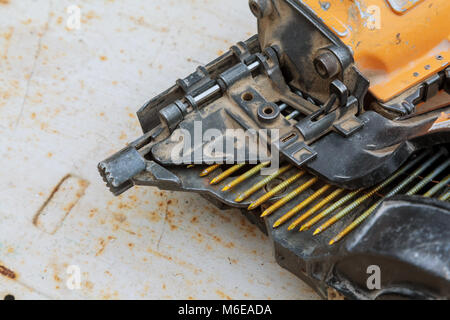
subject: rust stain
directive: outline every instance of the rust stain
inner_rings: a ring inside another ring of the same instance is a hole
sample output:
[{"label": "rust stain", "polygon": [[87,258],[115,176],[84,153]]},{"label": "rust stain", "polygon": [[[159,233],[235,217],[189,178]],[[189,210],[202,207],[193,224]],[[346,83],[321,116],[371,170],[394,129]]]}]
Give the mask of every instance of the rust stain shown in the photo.
[{"label": "rust stain", "polygon": [[227,295],[223,292],[219,290],[217,290],[216,293],[218,295],[223,299],[230,300],[234,300],[229,296]]},{"label": "rust stain", "polygon": [[89,218],[93,218],[94,217],[97,212],[98,214],[98,209],[96,208],[90,210]]},{"label": "rust stain", "polygon": [[3,59],[8,60],[8,56],[9,48],[11,43],[10,42],[12,36],[14,32],[14,28],[10,27],[7,32],[0,34],[6,41],[6,43],[4,47],[4,52],[2,56]]},{"label": "rust stain", "polygon": [[90,281],[85,281],[84,283],[84,287],[87,288],[87,289],[92,291],[94,288],[94,284]]},{"label": "rust stain", "polygon": [[100,248],[95,255],[96,256],[97,256],[101,255],[104,251],[106,247],[107,242],[103,239],[100,239]]},{"label": "rust stain", "polygon": [[15,272],[9,269],[2,265],[0,265],[0,274],[4,276],[13,280],[14,280],[18,277],[17,276]]},{"label": "rust stain", "polygon": [[[33,218],[33,223],[36,227],[40,228],[40,217],[48,205],[50,204],[58,191],[66,192],[65,191],[69,192],[73,190],[73,186],[67,190],[63,185],[65,182],[71,178],[75,178],[78,179],[78,183],[79,189],[74,193],[75,200],[68,203],[62,208],[65,214],[62,220],[64,220],[73,208],[84,195],[86,190],[89,185],[89,182],[76,177],[70,174],[65,175],[53,189],[47,199],[39,209]],[[47,156],[52,158],[53,154],[52,153],[48,153]],[[57,227],[53,232],[49,232],[52,234],[56,233]]]},{"label": "rust stain", "polygon": [[147,253],[152,254],[152,255],[166,260],[170,262],[172,262],[178,265],[186,268],[190,270],[195,274],[197,275],[202,273],[204,271],[201,269],[196,267],[196,266],[184,261],[168,255],[161,253],[150,248],[147,248]]},{"label": "rust stain", "polygon": [[127,218],[126,215],[125,215],[121,213],[113,213],[113,216],[115,220],[121,223],[125,222]]},{"label": "rust stain", "polygon": [[55,281],[55,282],[60,283],[62,281],[60,277],[56,274],[54,274],[54,277],[53,277]]},{"label": "rust stain", "polygon": [[230,248],[234,248],[235,246],[233,242],[230,242],[226,244],[225,247]]},{"label": "rust stain", "polygon": [[110,241],[114,240],[118,239],[117,238],[113,236],[109,236],[106,240],[102,238],[99,239],[99,243],[100,247],[98,251],[97,251],[95,255],[96,257],[102,255],[103,253]]}]

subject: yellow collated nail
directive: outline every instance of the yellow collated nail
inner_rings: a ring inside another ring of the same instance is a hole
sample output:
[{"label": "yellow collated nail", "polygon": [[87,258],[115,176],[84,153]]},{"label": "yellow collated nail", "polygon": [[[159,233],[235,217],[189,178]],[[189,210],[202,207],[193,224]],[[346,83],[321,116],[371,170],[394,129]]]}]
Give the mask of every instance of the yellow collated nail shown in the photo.
[{"label": "yellow collated nail", "polygon": [[290,165],[286,165],[273,174],[263,179],[241,194],[234,200],[237,202],[242,202],[265,186],[276,178],[289,170],[294,166]]},{"label": "yellow collated nail", "polygon": [[[391,197],[397,194],[413,181],[413,180],[419,176],[436,161],[439,157],[443,155],[443,151],[436,154],[421,165],[410,175],[388,193],[385,197],[374,204],[337,235],[329,242],[330,246],[339,241],[356,228],[373,213],[385,198]],[[448,160],[426,177],[409,192],[409,195],[413,195],[420,191],[421,189],[449,166],[450,160]],[[423,152],[423,154],[406,166],[411,167],[423,159],[428,154]],[[430,191],[433,194],[439,190],[440,186],[438,185]],[[450,176],[448,176],[449,180]]]},{"label": "yellow collated nail", "polygon": [[283,224],[290,219],[297,213],[306,207],[324,193],[331,187],[330,185],[326,185],[317,191],[312,195],[303,201],[291,210],[276,221],[273,227],[275,228],[278,227]]},{"label": "yellow collated nail", "polygon": [[213,185],[217,184],[221,182],[243,167],[246,165],[244,164],[239,164],[233,166],[216,177],[209,183],[212,185]]},{"label": "yellow collated nail", "polygon": [[256,166],[248,171],[242,175],[225,186],[222,190],[223,191],[227,191],[244,182],[256,174],[260,172],[261,169],[271,164],[269,163],[271,162],[265,162]]},{"label": "yellow collated nail", "polygon": [[318,181],[318,178],[313,178],[303,184],[275,203],[264,211],[261,216],[262,217],[268,216],[287,203],[303,192],[311,186]]},{"label": "yellow collated nail", "polygon": [[207,168],[200,173],[200,177],[204,177],[208,175],[219,168],[222,165],[218,164],[214,164],[216,165],[213,165]]},{"label": "yellow collated nail", "polygon": [[[337,189],[321,201],[314,206],[312,208],[302,215],[291,224],[288,228],[288,230],[292,230],[294,229],[304,221],[307,219],[316,212],[322,208],[331,201],[344,191],[344,189]],[[304,231],[301,228],[300,231]]]},{"label": "yellow collated nail", "polygon": [[[324,231],[358,207],[367,200],[369,199],[379,191],[391,183],[401,175],[405,173],[414,166],[418,163],[427,155],[429,151],[423,153],[415,159],[404,166],[383,182],[369,191],[340,211],[338,213],[323,224],[314,232],[314,236]],[[426,163],[428,166],[432,164],[431,158]],[[439,153],[432,158],[432,159],[437,158],[442,154]],[[420,167],[423,168],[424,164]]]},{"label": "yellow collated nail", "polygon": [[326,217],[337,209],[343,205],[348,201],[353,198],[359,193],[363,190],[361,188],[360,190],[354,191],[346,195],[326,209],[309,221],[303,226],[302,227],[300,231],[308,230],[309,228],[325,217]]},{"label": "yellow collated nail", "polygon": [[252,210],[258,207],[270,199],[284,189],[302,177],[306,172],[305,171],[301,171],[299,172],[280,184],[255,201],[251,203],[248,209],[248,210]]}]

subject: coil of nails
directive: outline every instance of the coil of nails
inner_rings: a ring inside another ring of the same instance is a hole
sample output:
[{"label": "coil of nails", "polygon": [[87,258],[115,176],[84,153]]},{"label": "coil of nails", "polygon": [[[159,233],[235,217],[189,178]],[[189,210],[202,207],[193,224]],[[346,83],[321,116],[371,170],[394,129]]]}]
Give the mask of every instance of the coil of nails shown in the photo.
[{"label": "coil of nails", "polygon": [[[239,204],[266,187],[273,181],[287,173],[294,173],[259,197],[251,200],[248,210],[254,210],[268,204],[260,217],[266,217],[282,211],[281,209],[307,191],[312,194],[303,199],[288,211],[281,214],[273,225],[273,228],[277,228],[292,220],[288,227],[290,231],[297,229],[301,232],[309,230],[314,226],[318,225],[312,235],[317,236],[348,215],[358,213],[363,208],[362,214],[357,215],[353,221],[329,241],[330,246],[339,241],[364,222],[377,208],[383,200],[398,194],[411,195],[420,195],[423,190],[427,188],[426,192],[421,195],[425,197],[435,197],[442,201],[448,201],[450,197],[450,177],[449,173],[450,161],[446,155],[445,149],[423,151],[410,160],[386,180],[371,188],[364,190],[348,191],[322,182],[319,178],[312,176],[305,171],[298,170],[288,163],[270,175],[262,178],[255,184],[247,187],[245,183],[252,177],[256,176],[264,168],[269,166],[271,162],[266,162],[255,165],[237,177],[231,177],[235,173],[244,168],[245,164],[235,164],[210,180],[210,184],[214,185],[225,182],[222,192],[229,192],[240,185],[245,185],[245,191],[240,192],[234,201]],[[213,165],[202,171],[201,176],[207,178],[222,167],[222,165]],[[275,201],[274,197],[284,192],[288,187],[295,188]],[[327,218],[321,225],[317,224]],[[299,186],[294,185],[300,181]]]}]

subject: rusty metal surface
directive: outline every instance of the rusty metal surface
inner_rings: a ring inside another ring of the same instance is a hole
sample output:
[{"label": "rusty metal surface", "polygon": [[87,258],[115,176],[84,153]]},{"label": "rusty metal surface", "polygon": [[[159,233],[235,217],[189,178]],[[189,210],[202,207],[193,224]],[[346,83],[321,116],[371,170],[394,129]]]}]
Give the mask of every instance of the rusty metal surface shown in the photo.
[{"label": "rusty metal surface", "polygon": [[[222,299],[296,299],[317,297],[305,284],[276,264],[269,240],[237,211],[220,211],[196,195],[162,191],[152,188],[136,188],[115,199],[98,176],[96,165],[99,159],[115,151],[142,133],[134,112],[141,104],[199,65],[210,61],[237,41],[256,33],[255,26],[246,2],[241,0],[200,2],[192,1],[167,2],[162,0],[142,1],[132,0],[100,1],[2,0],[0,7],[0,299],[10,293],[17,298],[156,299],[170,298],[181,299],[217,298]],[[81,29],[69,30],[66,24],[69,15],[65,8],[78,3],[82,12]],[[81,269],[81,290],[70,290],[66,284],[68,277],[67,268],[74,265]]]}]

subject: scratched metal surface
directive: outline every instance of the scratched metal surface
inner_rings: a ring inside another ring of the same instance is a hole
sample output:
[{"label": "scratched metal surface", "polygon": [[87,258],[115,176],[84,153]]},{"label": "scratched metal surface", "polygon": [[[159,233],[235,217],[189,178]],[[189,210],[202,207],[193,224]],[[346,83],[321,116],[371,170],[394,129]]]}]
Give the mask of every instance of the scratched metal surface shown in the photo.
[{"label": "scratched metal surface", "polygon": [[[187,75],[199,65],[209,62],[236,42],[247,38],[256,32],[255,21],[250,14],[245,0],[172,1],[162,0],[141,1],[133,0],[88,1],[66,0],[0,0],[0,298],[12,293],[17,299],[37,298],[42,299],[78,298],[89,299],[211,299],[288,299],[317,298],[303,282],[275,264],[270,241],[236,211],[221,212],[200,197],[189,194],[164,192],[151,188],[137,188],[115,199],[106,189],[96,170],[96,164],[141,134],[135,112],[146,100],[172,85],[176,79]],[[68,30],[66,7],[80,5],[82,16],[80,30]],[[79,266],[81,273],[81,290],[70,290],[66,284],[68,279],[67,268],[72,265]]]}]

